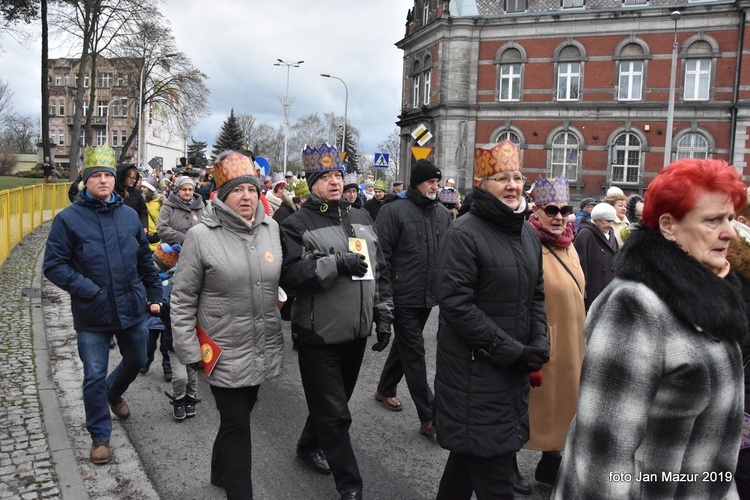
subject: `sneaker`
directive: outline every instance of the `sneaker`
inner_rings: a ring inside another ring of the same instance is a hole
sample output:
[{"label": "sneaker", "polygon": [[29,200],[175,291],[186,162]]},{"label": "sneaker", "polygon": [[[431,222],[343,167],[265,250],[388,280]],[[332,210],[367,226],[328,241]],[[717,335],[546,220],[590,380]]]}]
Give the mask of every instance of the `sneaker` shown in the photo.
[{"label": "sneaker", "polygon": [[172,372],[171,363],[168,361],[163,361],[162,366],[164,375],[164,379],[167,383],[172,381]]},{"label": "sneaker", "polygon": [[120,419],[127,419],[130,415],[130,411],[128,406],[125,400],[121,397],[118,401],[114,403],[110,402],[109,404],[112,412]]},{"label": "sneaker", "polygon": [[[181,399],[176,400],[172,403],[173,405],[173,416],[176,420],[180,421],[186,418],[186,407],[184,403],[184,398],[179,398]],[[194,406],[193,409],[194,412]]]},{"label": "sneaker", "polygon": [[111,461],[111,455],[109,443],[109,439],[105,441],[93,441],[90,453],[90,461],[94,464],[105,464]]},{"label": "sneaker", "polygon": [[185,398],[185,413],[188,418],[196,416],[196,404],[202,401],[193,396],[187,395]]}]

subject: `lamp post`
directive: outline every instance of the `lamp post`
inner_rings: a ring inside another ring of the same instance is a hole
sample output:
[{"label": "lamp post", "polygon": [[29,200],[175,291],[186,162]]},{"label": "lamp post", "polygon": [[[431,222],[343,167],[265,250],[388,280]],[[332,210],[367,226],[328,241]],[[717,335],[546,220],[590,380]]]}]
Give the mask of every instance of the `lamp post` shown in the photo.
[{"label": "lamp post", "polygon": [[287,70],[286,89],[286,94],[282,103],[284,114],[284,120],[283,124],[284,134],[284,146],[283,169],[284,174],[287,170],[288,139],[288,118],[291,105],[294,99],[289,99],[289,84],[290,68],[294,67],[296,68],[305,62],[303,61],[290,62],[277,59],[277,63],[274,63],[274,66],[286,66]]},{"label": "lamp post", "polygon": [[[138,144],[138,158],[137,167],[142,167],[145,153],[145,135],[143,131],[143,114],[142,110],[144,89],[144,74],[149,62],[148,58],[144,57],[143,65],[140,72],[139,85],[139,99],[138,132],[139,137]],[[156,58],[156,62],[179,55],[177,52],[164,54]]]},{"label": "lamp post", "polygon": [[122,101],[127,101],[127,97],[123,97],[121,98],[117,98],[110,101],[107,105],[107,113],[105,127],[106,144],[108,145],[110,144],[109,127],[110,109],[111,105],[115,102]]},{"label": "lamp post", "polygon": [[667,120],[664,155],[663,162],[664,167],[670,164],[671,160],[674,113],[675,97],[675,85],[678,48],[677,31],[677,22],[681,17],[680,11],[674,11],[670,14],[670,18],[674,21],[674,38],[672,52],[670,79],[669,97],[668,101]]},{"label": "lamp post", "polygon": [[347,114],[348,108],[348,88],[344,80],[338,77],[328,74],[321,74],[320,76],[327,78],[332,78],[340,81],[344,85],[345,89],[345,100],[344,119],[342,140],[342,144],[341,148],[340,153],[345,153],[346,141]]}]

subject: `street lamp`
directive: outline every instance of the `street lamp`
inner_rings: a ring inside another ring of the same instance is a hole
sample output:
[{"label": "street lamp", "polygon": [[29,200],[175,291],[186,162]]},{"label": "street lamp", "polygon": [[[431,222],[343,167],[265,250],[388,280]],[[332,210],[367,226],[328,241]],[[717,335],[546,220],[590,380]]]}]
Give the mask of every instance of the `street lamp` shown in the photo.
[{"label": "street lamp", "polygon": [[664,167],[670,164],[671,160],[672,143],[675,97],[675,85],[678,48],[677,31],[677,22],[681,17],[680,11],[674,11],[670,14],[670,18],[674,21],[674,39],[673,43],[671,64],[670,83],[668,104],[665,146],[663,162]]},{"label": "street lamp", "polygon": [[[149,59],[144,57],[143,65],[141,69],[139,81],[139,104],[138,127],[138,133],[139,137],[138,146],[138,158],[137,167],[141,167],[143,164],[145,152],[145,136],[142,125],[143,123],[143,114],[142,109],[144,89],[144,74],[148,65]],[[156,58],[157,63],[162,60],[177,56],[179,52],[173,52],[171,53],[164,54]]]},{"label": "street lamp", "polygon": [[348,88],[344,80],[338,77],[328,74],[321,74],[320,76],[327,78],[332,78],[340,81],[344,85],[345,89],[345,100],[344,119],[342,141],[342,145],[340,153],[345,153],[346,141],[347,112],[348,108]]},{"label": "street lamp", "polygon": [[284,133],[284,149],[283,168],[283,172],[287,172],[288,131],[288,123],[289,113],[291,105],[294,100],[289,98],[289,78],[290,68],[294,67],[296,68],[305,62],[304,61],[290,62],[277,59],[278,63],[274,63],[274,66],[286,66],[287,70],[286,89],[286,94],[282,103],[284,114],[284,121],[283,125]]},{"label": "street lamp", "polygon": [[106,144],[108,145],[110,144],[109,127],[110,109],[111,105],[115,102],[122,101],[127,101],[127,97],[120,97],[122,98],[117,98],[110,101],[107,105],[107,113],[105,126],[105,130]]}]

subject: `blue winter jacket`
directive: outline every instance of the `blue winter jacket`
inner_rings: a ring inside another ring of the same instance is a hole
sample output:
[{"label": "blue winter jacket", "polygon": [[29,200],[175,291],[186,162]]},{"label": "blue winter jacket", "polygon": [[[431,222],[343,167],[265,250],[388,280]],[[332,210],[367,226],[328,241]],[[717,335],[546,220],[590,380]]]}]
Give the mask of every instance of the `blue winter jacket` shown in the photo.
[{"label": "blue winter jacket", "polygon": [[85,189],[79,192],[73,204],[58,214],[53,221],[46,245],[43,267],[44,275],[53,283],[71,294],[71,305],[75,330],[91,332],[125,329],[146,320],[147,302],[161,302],[161,284],[140,219],[133,209],[123,204],[123,199],[114,193],[108,203],[91,197]]}]

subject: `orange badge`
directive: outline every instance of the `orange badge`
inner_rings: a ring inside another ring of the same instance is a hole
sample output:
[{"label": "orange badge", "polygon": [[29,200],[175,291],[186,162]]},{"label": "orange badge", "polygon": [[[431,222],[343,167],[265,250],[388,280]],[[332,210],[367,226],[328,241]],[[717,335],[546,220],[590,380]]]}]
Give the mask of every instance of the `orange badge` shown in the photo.
[{"label": "orange badge", "polygon": [[198,221],[196,220],[198,220],[198,217],[195,213],[193,216],[194,220]]},{"label": "orange badge", "polygon": [[264,259],[269,263],[273,263],[274,261],[274,256],[270,251],[266,251],[264,255]]},{"label": "orange badge", "polygon": [[330,156],[326,155],[321,158],[320,163],[324,168],[330,168],[333,163],[333,161]]},{"label": "orange badge", "polygon": [[212,360],[214,355],[212,347],[207,343],[205,343],[201,345],[201,349],[202,359],[204,363],[210,363]]}]

